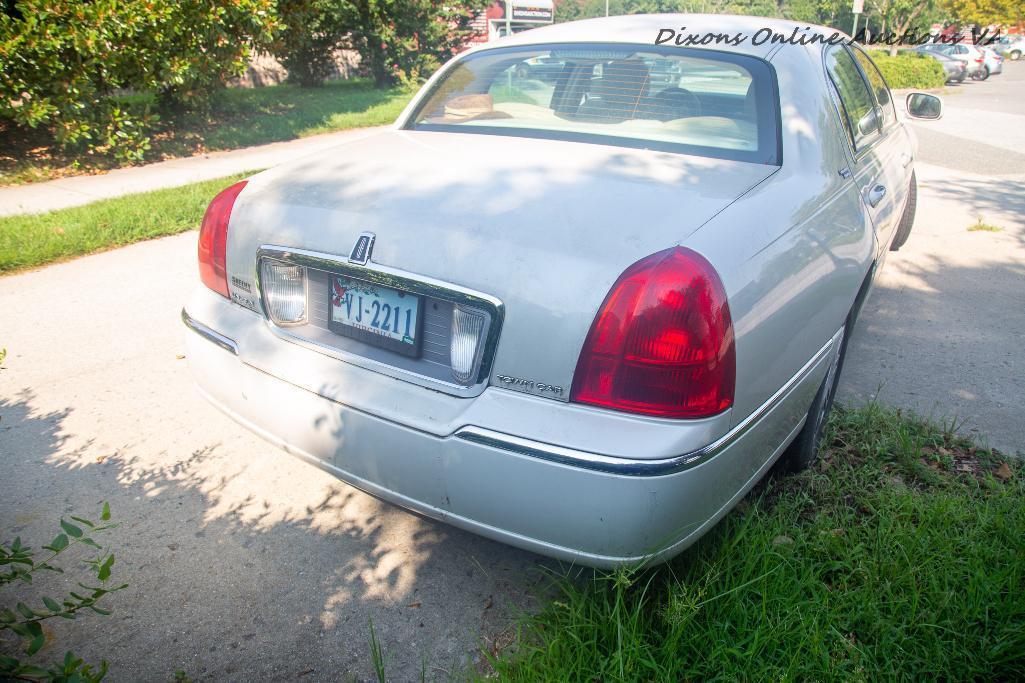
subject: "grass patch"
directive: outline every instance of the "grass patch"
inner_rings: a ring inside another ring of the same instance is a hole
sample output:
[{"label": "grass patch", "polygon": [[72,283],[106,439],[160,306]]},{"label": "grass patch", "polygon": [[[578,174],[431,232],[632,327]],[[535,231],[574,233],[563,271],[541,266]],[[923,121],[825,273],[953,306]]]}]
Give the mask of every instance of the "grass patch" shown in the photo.
[{"label": "grass patch", "polygon": [[[218,95],[213,111],[208,115],[186,115],[163,122],[153,135],[147,162],[192,155],[209,151],[228,150],[309,136],[334,131],[393,123],[413,94],[400,87],[380,89],[361,79],[331,82],[320,88],[303,88],[287,84],[254,88],[227,88]],[[42,131],[8,130],[0,129],[0,185],[21,184],[65,176],[99,172],[117,167],[117,161],[107,156],[65,155],[55,149]],[[152,95],[133,95],[124,98],[123,106],[143,109],[156,106]]]},{"label": "grass patch", "polygon": [[981,217],[979,217],[976,222],[968,227],[966,231],[973,232],[979,231],[992,232],[1001,232],[1002,228],[994,225],[985,223]]},{"label": "grass patch", "polygon": [[590,572],[554,578],[556,596],[541,613],[523,618],[515,645],[489,660],[501,677],[512,680],[680,681],[685,680],[878,680],[882,679],[1023,680],[1025,668],[1025,467],[957,436],[953,425],[938,426],[873,405],[862,409],[834,411],[824,456],[808,473],[768,479],[698,544],[668,565],[639,572]]},{"label": "grass patch", "polygon": [[174,234],[198,228],[209,201],[222,189],[256,172],[249,172],[183,186],[124,196],[43,214],[15,216],[0,218],[0,273],[6,273],[157,237]]}]

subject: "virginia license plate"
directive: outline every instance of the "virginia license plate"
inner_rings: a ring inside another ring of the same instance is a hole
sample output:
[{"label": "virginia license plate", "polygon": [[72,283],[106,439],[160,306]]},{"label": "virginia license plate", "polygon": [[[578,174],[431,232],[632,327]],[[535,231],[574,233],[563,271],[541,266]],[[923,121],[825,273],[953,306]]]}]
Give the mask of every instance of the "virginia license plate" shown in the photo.
[{"label": "virginia license plate", "polygon": [[421,297],[399,290],[343,276],[331,276],[329,327],[337,333],[356,338],[364,342],[391,349],[406,355],[418,355],[421,308]]}]

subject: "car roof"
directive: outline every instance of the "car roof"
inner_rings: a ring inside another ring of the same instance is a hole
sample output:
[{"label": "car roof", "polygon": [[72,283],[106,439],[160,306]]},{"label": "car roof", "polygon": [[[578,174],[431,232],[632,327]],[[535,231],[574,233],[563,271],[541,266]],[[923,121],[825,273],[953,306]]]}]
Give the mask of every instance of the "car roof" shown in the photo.
[{"label": "car roof", "polygon": [[[741,34],[747,38],[738,46],[712,42],[705,46],[688,46],[702,49],[733,52],[765,58],[780,44],[767,40],[760,45],[753,45],[754,35],[765,28],[788,37],[796,30],[807,35],[821,34],[826,38],[836,35],[848,38],[847,34],[832,28],[811,24],[762,17],[707,14],[639,14],[591,19],[555,24],[525,31],[483,45],[473,51],[507,47],[557,43],[616,43],[653,45],[661,29],[675,29],[678,33],[703,35],[707,33],[732,35]],[[670,40],[665,45],[674,46],[674,42]]]}]

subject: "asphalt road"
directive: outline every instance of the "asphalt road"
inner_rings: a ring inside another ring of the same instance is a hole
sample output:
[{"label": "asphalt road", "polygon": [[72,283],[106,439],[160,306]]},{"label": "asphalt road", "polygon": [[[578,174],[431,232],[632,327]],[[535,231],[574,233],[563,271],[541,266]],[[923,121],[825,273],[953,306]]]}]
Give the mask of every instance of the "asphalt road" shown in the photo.
[{"label": "asphalt road", "polygon": [[[195,281],[195,232],[128,247],[0,280],[0,344],[10,351],[0,375],[0,528],[37,546],[51,540],[59,515],[91,513],[106,499],[122,526],[107,539],[116,551],[115,579],[128,581],[131,588],[111,599],[114,615],[53,624],[56,655],[71,647],[89,660],[110,659],[112,681],[167,680],[178,669],[197,679],[370,679],[369,622],[373,620],[391,678],[416,679],[425,665],[428,678],[447,678],[478,660],[477,646],[507,632],[511,612],[529,606],[539,558],[388,507],[285,455],[231,422],[199,398],[186,372],[178,313]],[[1022,410],[1025,267],[1025,176],[999,176],[1025,170],[1016,160],[1025,152],[1025,64],[1011,64],[1004,76],[958,88],[942,121],[921,126],[921,215],[907,248],[891,256],[858,326],[843,380],[848,401],[871,397],[938,416],[955,415],[1005,449],[1024,445]],[[1004,229],[998,233],[966,231],[979,215]],[[39,587],[53,596],[68,580],[51,576]]]}]

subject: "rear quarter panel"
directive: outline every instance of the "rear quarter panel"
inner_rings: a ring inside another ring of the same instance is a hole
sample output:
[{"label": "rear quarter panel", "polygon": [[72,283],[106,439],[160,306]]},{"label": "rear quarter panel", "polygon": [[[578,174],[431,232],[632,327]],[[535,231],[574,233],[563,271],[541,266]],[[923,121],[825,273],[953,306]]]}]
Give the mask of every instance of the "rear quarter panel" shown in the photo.
[{"label": "rear quarter panel", "polygon": [[687,245],[706,255],[721,274],[729,301],[736,339],[737,376],[732,424],[737,424],[767,400],[813,357],[842,325],[873,259],[875,237],[854,183],[839,174],[850,162],[833,103],[829,96],[818,51],[784,46],[771,59],[779,80],[782,121],[783,164],[776,173],[711,220],[687,240]]}]

